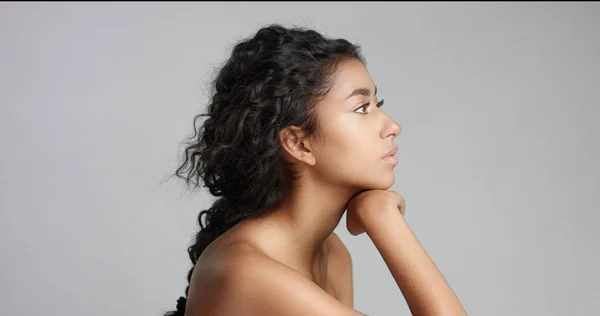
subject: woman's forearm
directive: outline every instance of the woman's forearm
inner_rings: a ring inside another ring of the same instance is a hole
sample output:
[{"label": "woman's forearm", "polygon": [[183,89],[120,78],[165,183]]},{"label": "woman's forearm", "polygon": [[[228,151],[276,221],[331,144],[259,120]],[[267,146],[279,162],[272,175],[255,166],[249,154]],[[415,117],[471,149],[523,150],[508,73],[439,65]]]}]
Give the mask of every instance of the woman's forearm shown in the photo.
[{"label": "woman's forearm", "polygon": [[377,212],[379,217],[384,215],[385,219],[380,218],[365,223],[365,231],[380,253],[404,296],[413,315],[463,315],[467,314],[454,292],[433,262],[408,225],[403,216],[398,209],[381,212]]}]

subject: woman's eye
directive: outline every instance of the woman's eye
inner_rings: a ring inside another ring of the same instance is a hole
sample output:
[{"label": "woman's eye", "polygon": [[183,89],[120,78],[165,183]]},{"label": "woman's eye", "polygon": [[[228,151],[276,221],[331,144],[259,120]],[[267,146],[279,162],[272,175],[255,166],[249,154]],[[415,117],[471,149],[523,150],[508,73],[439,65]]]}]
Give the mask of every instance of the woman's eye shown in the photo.
[{"label": "woman's eye", "polygon": [[[371,103],[366,103],[364,104],[355,110],[363,109],[367,110],[366,109],[370,104]],[[379,108],[384,104],[384,100],[382,99],[378,104],[377,102],[377,107]],[[364,112],[361,114],[365,114],[368,112]]]},{"label": "woman's eye", "polygon": [[[357,110],[361,109],[365,109],[366,111],[366,109],[369,105],[371,103],[367,103],[365,104],[364,104],[358,108],[357,109]],[[365,112],[364,112],[362,113],[367,113]]]}]

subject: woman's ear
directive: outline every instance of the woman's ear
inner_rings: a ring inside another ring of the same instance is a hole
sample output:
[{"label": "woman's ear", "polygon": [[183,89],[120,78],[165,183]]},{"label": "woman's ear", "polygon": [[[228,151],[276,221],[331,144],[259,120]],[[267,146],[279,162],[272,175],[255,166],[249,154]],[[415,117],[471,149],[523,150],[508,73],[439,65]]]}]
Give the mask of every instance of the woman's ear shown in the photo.
[{"label": "woman's ear", "polygon": [[281,130],[279,134],[280,143],[284,153],[284,158],[289,161],[289,160],[294,161],[294,160],[303,162],[311,166],[315,165],[316,159],[314,156],[311,140],[301,128],[294,126],[290,126]]}]

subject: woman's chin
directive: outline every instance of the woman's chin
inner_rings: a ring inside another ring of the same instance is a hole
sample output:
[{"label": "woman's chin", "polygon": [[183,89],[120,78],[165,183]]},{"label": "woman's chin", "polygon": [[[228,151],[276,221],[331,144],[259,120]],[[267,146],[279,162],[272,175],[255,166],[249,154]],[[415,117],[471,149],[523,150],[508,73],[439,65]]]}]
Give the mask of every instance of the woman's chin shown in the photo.
[{"label": "woman's chin", "polygon": [[369,189],[378,190],[387,190],[393,186],[395,182],[395,176],[393,172],[387,175],[381,176],[376,179],[369,185]]}]

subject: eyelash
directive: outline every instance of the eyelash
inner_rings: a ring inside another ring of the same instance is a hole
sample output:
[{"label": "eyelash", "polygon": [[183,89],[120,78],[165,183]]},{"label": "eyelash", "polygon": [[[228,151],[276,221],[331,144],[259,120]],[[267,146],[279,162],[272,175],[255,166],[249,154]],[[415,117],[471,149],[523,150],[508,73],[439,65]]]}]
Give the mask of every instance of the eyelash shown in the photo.
[{"label": "eyelash", "polygon": [[[369,102],[367,103],[366,103],[357,108],[356,110],[363,108],[365,108],[366,111],[366,107],[370,106],[370,102]],[[384,99],[382,99],[377,105],[378,108],[382,107],[384,103]],[[362,114],[368,114],[366,113],[359,113]]]}]

